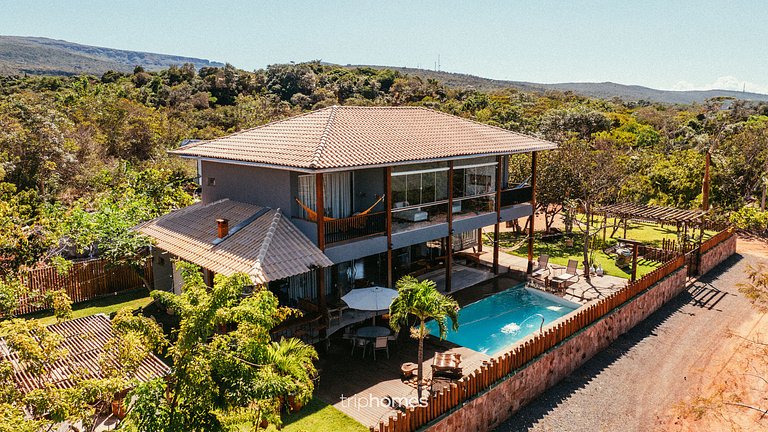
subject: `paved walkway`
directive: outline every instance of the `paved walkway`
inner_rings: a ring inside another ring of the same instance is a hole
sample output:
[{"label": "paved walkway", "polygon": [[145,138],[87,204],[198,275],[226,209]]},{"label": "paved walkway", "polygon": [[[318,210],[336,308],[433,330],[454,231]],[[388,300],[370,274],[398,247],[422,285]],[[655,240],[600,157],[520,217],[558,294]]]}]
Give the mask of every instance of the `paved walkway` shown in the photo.
[{"label": "paved walkway", "polygon": [[768,262],[766,256],[745,254],[735,255],[700,280],[592,359],[583,366],[504,423],[497,431],[644,431],[669,430],[674,421],[673,415],[676,404],[703,395],[701,388],[722,368],[721,362],[727,363],[730,354],[727,344],[732,330],[739,328],[740,324],[755,320],[758,313],[738,291],[737,284],[745,280],[747,266]]}]

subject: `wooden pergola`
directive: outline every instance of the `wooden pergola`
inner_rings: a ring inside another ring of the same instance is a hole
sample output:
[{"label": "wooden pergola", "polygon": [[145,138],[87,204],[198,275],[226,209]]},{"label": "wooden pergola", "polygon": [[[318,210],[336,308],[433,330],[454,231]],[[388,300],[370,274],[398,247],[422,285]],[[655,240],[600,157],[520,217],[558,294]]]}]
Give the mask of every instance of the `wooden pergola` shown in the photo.
[{"label": "wooden pergola", "polygon": [[682,230],[686,238],[689,227],[700,229],[700,238],[703,231],[704,219],[708,212],[703,210],[690,210],[661,206],[654,206],[626,203],[618,203],[599,207],[594,212],[595,215],[603,215],[607,222],[607,217],[613,217],[624,221],[624,238],[626,238],[627,224],[628,219],[637,220],[676,225],[678,231]]},{"label": "wooden pergola", "polygon": [[599,207],[594,214],[616,217],[623,219],[635,219],[651,221],[666,224],[672,223],[696,226],[700,226],[707,212],[703,210],[689,210],[660,206],[651,206],[627,203],[620,203]]}]

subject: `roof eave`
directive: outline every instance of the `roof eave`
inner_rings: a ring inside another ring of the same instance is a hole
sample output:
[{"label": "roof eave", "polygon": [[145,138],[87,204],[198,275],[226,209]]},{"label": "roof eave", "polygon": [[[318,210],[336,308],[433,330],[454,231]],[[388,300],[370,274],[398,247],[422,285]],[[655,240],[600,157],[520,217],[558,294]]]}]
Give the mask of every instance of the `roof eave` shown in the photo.
[{"label": "roof eave", "polygon": [[458,160],[492,156],[500,156],[533,152],[554,150],[560,147],[556,144],[551,142],[551,145],[534,148],[529,148],[512,151],[492,152],[478,153],[437,158],[422,159],[375,164],[363,165],[355,165],[324,168],[311,168],[246,161],[231,159],[177,153],[173,150],[168,152],[183,158],[195,160],[228,164],[258,167],[307,173],[325,173],[363,169],[379,168],[383,167],[424,163],[439,162],[453,160]]}]

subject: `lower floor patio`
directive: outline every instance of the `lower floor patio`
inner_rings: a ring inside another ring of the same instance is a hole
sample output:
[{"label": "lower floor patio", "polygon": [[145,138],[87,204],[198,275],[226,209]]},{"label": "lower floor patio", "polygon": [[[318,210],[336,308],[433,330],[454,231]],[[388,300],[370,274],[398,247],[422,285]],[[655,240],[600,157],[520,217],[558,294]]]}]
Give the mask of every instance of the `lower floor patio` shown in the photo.
[{"label": "lower floor patio", "polygon": [[[386,422],[390,415],[396,414],[399,405],[415,404],[417,400],[416,378],[404,379],[400,368],[404,363],[416,363],[418,348],[417,341],[408,337],[407,331],[402,331],[397,341],[389,345],[389,356],[384,352],[378,352],[374,361],[369,351],[364,358],[358,348],[352,356],[350,340],[333,339],[327,351],[321,355],[318,365],[320,377],[315,393],[316,397],[340,410],[367,427],[378,424],[381,420]],[[462,354],[461,366],[464,373],[470,373],[491,358],[487,355],[434,338],[429,338],[425,341],[423,369],[425,383],[423,387],[424,395],[448,385],[451,381],[444,378],[433,378],[431,367],[435,354],[447,352]]]}]

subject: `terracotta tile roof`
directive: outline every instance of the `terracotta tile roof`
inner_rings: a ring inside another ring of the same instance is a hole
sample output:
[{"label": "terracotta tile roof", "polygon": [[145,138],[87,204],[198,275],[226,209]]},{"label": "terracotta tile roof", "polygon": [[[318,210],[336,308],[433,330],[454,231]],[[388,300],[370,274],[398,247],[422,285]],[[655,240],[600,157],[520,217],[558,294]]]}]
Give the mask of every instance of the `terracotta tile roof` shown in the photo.
[{"label": "terracotta tile roof", "polygon": [[[138,231],[155,239],[157,247],[183,259],[227,276],[240,272],[249,274],[256,285],[308,272],[315,267],[327,267],[332,265],[331,261],[279,211],[226,199],[205,205],[198,203],[160,217],[140,225]],[[219,218],[228,219],[230,235],[218,244],[213,244],[217,239],[217,222]]]},{"label": "terracotta tile roof", "polygon": [[419,107],[363,107],[333,106],[250,129],[217,139],[192,143],[170,152],[182,156],[220,159],[308,169],[326,169],[372,165],[384,165],[402,162],[476,155],[507,154],[554,149],[558,146],[551,142],[433,110]]},{"label": "terracotta tile roof", "polygon": [[[18,389],[23,393],[50,385],[59,388],[69,388],[73,386],[70,376],[83,373],[84,378],[104,378],[100,364],[100,360],[104,352],[104,346],[113,336],[111,322],[105,314],[97,314],[50,325],[46,328],[62,337],[61,347],[67,351],[67,355],[53,364],[53,368],[49,376],[39,376],[28,371],[24,364],[19,361],[17,354],[8,348],[4,341],[0,338],[0,360],[6,360],[10,362],[14,370],[14,378]],[[154,378],[164,376],[170,371],[169,367],[153,354],[143,360],[136,373],[136,378],[141,381],[147,381]]]}]

